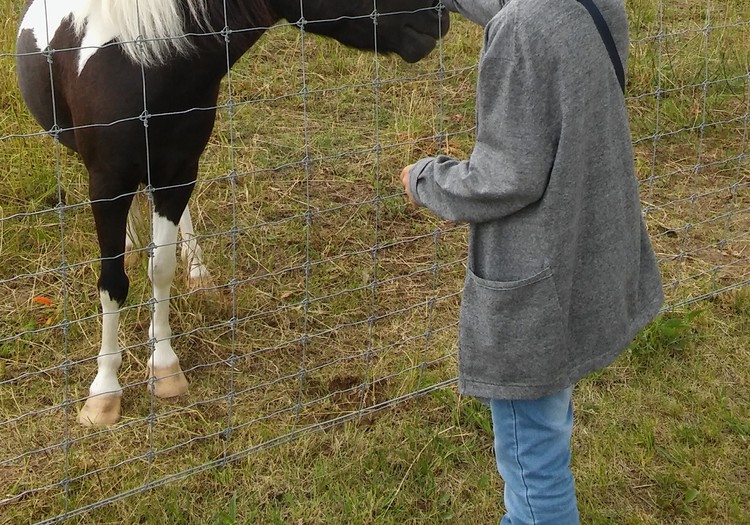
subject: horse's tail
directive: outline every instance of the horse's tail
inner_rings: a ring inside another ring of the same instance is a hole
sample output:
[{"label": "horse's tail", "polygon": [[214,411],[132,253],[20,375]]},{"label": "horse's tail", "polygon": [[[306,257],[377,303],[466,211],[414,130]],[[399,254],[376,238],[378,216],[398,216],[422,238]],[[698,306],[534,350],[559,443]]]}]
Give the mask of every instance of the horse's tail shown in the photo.
[{"label": "horse's tail", "polygon": [[187,53],[191,46],[185,35],[185,17],[189,16],[200,21],[205,17],[205,0],[83,0],[81,11],[74,16],[76,29],[81,35],[87,26],[97,26],[113,32],[122,44],[123,51],[136,63],[147,65],[163,64],[169,57]]}]

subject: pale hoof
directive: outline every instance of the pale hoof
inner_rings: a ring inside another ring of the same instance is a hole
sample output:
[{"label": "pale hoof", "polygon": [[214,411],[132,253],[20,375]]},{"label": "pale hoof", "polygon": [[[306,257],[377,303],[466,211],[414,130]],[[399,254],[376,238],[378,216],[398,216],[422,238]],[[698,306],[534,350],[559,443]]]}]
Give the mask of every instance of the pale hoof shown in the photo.
[{"label": "pale hoof", "polygon": [[177,397],[188,392],[188,383],[178,362],[171,367],[161,368],[152,368],[149,364],[149,378],[148,387],[153,389],[153,393],[156,397],[165,398]]},{"label": "pale hoof", "polygon": [[88,398],[85,403],[77,418],[78,423],[87,427],[112,425],[120,421],[122,393],[106,394],[93,396]]}]

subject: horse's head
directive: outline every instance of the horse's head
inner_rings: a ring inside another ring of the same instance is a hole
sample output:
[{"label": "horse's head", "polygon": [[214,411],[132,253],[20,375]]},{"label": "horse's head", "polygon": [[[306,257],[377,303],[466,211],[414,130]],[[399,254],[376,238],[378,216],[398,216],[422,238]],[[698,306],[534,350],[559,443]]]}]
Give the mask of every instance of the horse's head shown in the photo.
[{"label": "horse's head", "polygon": [[[304,20],[304,30],[333,38],[344,44],[358,49],[373,50],[383,53],[396,53],[408,62],[415,62],[427,56],[434,48],[438,39],[446,34],[449,28],[449,18],[447,10],[437,11],[438,0],[277,0],[272,4],[280,16],[293,23]],[[378,16],[374,17],[375,10]]]}]

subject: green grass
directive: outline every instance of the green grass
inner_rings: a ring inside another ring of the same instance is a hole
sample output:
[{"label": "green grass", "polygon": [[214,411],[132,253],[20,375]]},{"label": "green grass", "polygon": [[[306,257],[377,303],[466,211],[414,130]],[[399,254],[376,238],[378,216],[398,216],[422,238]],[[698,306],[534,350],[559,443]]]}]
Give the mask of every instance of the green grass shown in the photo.
[{"label": "green grass", "polygon": [[[584,524],[749,524],[750,468],[746,364],[750,356],[749,295],[744,292],[724,295],[704,305],[699,316],[680,311],[654,323],[615,365],[583,382],[576,391],[577,423],[573,444],[573,462]],[[110,523],[122,518],[132,523],[228,523],[309,524],[494,523],[501,513],[501,485],[494,471],[488,409],[474,400],[457,397],[452,389],[444,389],[324,432],[313,433],[230,466],[220,467],[154,491],[144,498],[131,498],[73,521],[77,523]],[[679,326],[680,338],[675,340],[674,326]]]},{"label": "green grass", "polygon": [[[0,461],[15,458],[0,470],[0,523],[26,523],[44,519],[207,463],[218,462],[212,468],[74,518],[72,523],[295,523],[310,524],[495,523],[501,512],[501,483],[494,470],[488,409],[445,388],[285,442],[287,434],[342,419],[454,377],[457,306],[465,252],[465,231],[405,205],[397,179],[400,168],[421,156],[442,151],[463,158],[472,150],[474,69],[482,32],[459,19],[443,48],[444,80],[438,78],[439,55],[410,66],[391,58],[378,60],[381,90],[374,90],[375,59],[316,38],[307,38],[305,63],[310,89],[341,88],[300,97],[301,43],[295,31],[275,29],[233,71],[234,99],[239,102],[230,133],[228,110],[220,110],[216,129],[202,161],[193,214],[209,264],[221,289],[212,294],[188,294],[181,275],[174,289],[173,342],[191,381],[190,395],[170,402],[149,399],[144,384],[150,289],[143,260],[132,272],[129,307],[122,316],[124,423],[100,434],[78,427],[73,420],[78,407],[64,402],[84,397],[94,372],[99,336],[96,245],[82,163],[43,136],[16,137],[39,132],[16,91],[13,57],[0,55],[0,338],[12,338],[0,346]],[[584,524],[750,524],[749,394],[750,295],[746,289],[717,293],[749,278],[748,92],[750,2],[746,0],[681,0],[667,3],[628,1],[631,25],[628,103],[642,194],[672,309],[647,328],[615,365],[586,379],[576,391],[577,419],[573,457]],[[11,50],[22,1],[0,0],[0,54]],[[235,194],[224,176],[232,170],[239,174]],[[62,247],[70,269],[63,280],[59,271]],[[313,160],[307,172],[302,165],[307,145]],[[51,307],[33,302],[36,295],[52,298]],[[220,459],[235,454],[244,458],[223,466]],[[443,144],[432,137],[441,132],[452,134]],[[231,235],[234,207],[239,233]],[[53,207],[65,203],[62,222]],[[379,243],[376,264],[369,249]]]}]

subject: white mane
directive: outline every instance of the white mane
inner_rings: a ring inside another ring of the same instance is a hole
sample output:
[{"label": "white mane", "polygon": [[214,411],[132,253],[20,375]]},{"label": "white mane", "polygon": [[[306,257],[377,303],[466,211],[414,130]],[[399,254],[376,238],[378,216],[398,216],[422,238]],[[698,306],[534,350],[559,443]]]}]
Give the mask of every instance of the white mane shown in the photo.
[{"label": "white mane", "polygon": [[171,56],[188,52],[191,46],[185,36],[185,22],[182,15],[182,4],[186,4],[192,16],[199,21],[205,20],[205,0],[80,0],[80,4],[74,13],[74,23],[76,31],[83,35],[94,33],[112,35],[123,44],[121,49],[136,63],[146,65],[162,64]]}]

